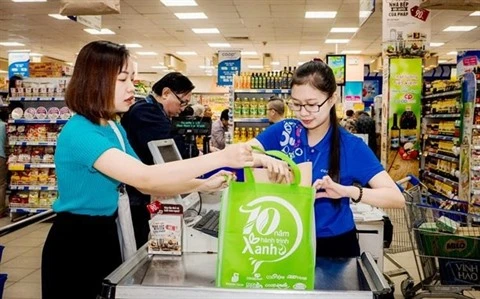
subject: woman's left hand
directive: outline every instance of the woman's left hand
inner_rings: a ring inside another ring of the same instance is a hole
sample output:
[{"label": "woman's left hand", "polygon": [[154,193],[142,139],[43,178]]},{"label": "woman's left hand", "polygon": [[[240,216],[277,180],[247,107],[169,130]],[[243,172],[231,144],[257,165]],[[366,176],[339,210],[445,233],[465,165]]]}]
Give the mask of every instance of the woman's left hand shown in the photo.
[{"label": "woman's left hand", "polygon": [[207,179],[204,179],[202,183],[199,187],[198,191],[205,192],[211,192],[220,190],[225,188],[228,187],[228,183],[232,180],[235,180],[234,174],[230,172],[222,170],[213,175]]},{"label": "woman's left hand", "polygon": [[346,187],[342,185],[335,182],[327,175],[322,178],[323,179],[318,179],[313,183],[312,187],[313,187],[317,190],[323,189],[322,193],[321,191],[316,193],[316,198],[328,198],[337,199],[339,198],[348,197],[346,189]]}]

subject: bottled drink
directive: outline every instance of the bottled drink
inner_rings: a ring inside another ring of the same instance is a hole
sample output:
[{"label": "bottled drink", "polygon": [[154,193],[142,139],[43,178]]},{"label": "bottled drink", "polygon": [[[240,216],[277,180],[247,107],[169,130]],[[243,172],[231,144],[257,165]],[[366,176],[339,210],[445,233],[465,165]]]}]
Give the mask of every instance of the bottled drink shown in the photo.
[{"label": "bottled drink", "polygon": [[260,128],[258,127],[257,126],[254,130],[254,137],[257,137],[260,133]]},{"label": "bottled drink", "polygon": [[246,76],[246,80],[245,89],[250,89],[251,87],[251,77],[250,73],[247,73]]},{"label": "bottled drink", "polygon": [[236,98],[235,102],[234,103],[234,117],[242,117],[242,103],[241,98]]},{"label": "bottled drink", "polygon": [[395,112],[393,115],[393,123],[390,130],[391,144],[391,149],[398,149],[400,145],[400,129],[397,124],[397,115]]},{"label": "bottled drink", "polygon": [[247,137],[246,133],[247,134],[245,126],[244,128],[243,126],[240,130],[240,142],[245,142],[247,141]]},{"label": "bottled drink", "polygon": [[225,146],[231,145],[233,142],[232,136],[230,132],[228,132],[228,131],[224,133],[225,139]]},{"label": "bottled drink", "polygon": [[240,142],[240,131],[239,127],[235,127],[234,132],[233,142],[236,143]]},{"label": "bottled drink", "polygon": [[258,79],[257,81],[258,76],[257,73],[255,73],[252,75],[251,84],[251,88],[253,89],[257,89],[257,85]]},{"label": "bottled drink", "polygon": [[247,141],[255,137],[254,134],[253,128],[252,127],[248,127],[247,132]]},{"label": "bottled drink", "polygon": [[253,97],[250,101],[250,115],[249,113],[250,118],[255,118],[257,117],[258,109],[258,103],[256,99],[254,98]]},{"label": "bottled drink", "polygon": [[288,73],[287,68],[285,65],[282,73],[281,76],[281,88],[284,89],[288,89]]},{"label": "bottled drink", "polygon": [[261,73],[259,88],[260,89],[265,89],[266,87],[266,80],[265,73]]},{"label": "bottled drink", "polygon": [[246,118],[250,117],[249,116],[250,111],[249,100],[247,98],[244,98],[243,102],[242,100],[242,112],[241,117]]},{"label": "bottled drink", "polygon": [[410,142],[415,143],[417,138],[416,134],[417,120],[417,119],[415,115],[411,110],[411,106],[406,106],[404,111],[401,116],[400,121],[400,130],[401,128],[400,137],[400,144],[406,144],[404,143]]},{"label": "bottled drink", "polygon": [[265,99],[261,98],[257,101],[257,117],[263,118],[266,114],[266,104]]},{"label": "bottled drink", "polygon": [[288,67],[287,80],[287,85],[288,87],[286,88],[289,88],[290,84],[291,81],[293,76],[292,67],[290,66]]}]

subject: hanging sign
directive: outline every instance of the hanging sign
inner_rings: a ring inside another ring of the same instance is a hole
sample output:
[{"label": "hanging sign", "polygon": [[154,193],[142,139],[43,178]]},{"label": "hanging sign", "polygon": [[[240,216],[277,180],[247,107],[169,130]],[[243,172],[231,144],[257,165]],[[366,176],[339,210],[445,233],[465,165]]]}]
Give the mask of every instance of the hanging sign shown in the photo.
[{"label": "hanging sign", "polygon": [[8,53],[9,61],[9,68],[8,70],[9,78],[13,76],[14,75],[19,75],[23,77],[29,77],[30,52],[28,51],[22,51],[18,52],[10,52]]},{"label": "hanging sign", "polygon": [[240,75],[241,63],[241,50],[220,50],[218,53],[218,70],[217,85],[222,86],[232,86],[233,82],[233,75]]}]

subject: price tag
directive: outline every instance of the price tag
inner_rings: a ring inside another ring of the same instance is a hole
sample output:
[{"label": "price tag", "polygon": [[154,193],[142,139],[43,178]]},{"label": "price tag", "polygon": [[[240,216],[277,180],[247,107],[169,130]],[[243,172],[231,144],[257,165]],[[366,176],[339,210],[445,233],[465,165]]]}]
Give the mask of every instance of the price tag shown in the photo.
[{"label": "price tag", "polygon": [[10,163],[8,169],[11,171],[21,171],[25,170],[25,164],[16,163],[12,163],[11,165]]},{"label": "price tag", "polygon": [[410,11],[412,16],[423,21],[426,21],[430,12],[431,11],[418,7],[420,6],[415,6],[410,9]]}]

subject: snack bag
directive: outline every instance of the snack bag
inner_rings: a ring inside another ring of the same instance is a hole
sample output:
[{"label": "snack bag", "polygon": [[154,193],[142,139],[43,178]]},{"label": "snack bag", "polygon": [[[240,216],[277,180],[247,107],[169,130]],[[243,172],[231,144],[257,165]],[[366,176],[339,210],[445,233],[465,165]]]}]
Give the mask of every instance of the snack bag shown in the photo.
[{"label": "snack bag", "polygon": [[223,195],[220,216],[218,257],[216,279],[217,287],[242,288],[307,289],[314,289],[315,261],[314,188],[300,185],[301,178],[298,166],[287,156],[283,153],[278,151],[269,151],[265,154],[282,159],[288,163],[293,173],[293,180],[292,184],[256,183],[251,169],[245,169],[246,182],[232,182]]},{"label": "snack bag", "polygon": [[148,242],[148,254],[182,255],[182,235],[183,213],[183,208],[181,205],[169,204],[161,204],[158,200],[147,205],[147,208],[153,216],[149,221],[150,231],[150,238]]}]

